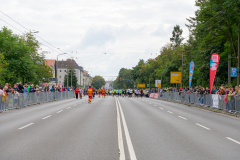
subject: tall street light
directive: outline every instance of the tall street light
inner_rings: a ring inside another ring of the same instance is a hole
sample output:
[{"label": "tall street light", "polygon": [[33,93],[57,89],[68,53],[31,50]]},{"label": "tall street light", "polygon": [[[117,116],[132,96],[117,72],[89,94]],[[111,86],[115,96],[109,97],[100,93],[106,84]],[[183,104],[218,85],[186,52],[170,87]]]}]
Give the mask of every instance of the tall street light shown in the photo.
[{"label": "tall street light", "polygon": [[58,56],[63,55],[68,53],[61,53],[63,54],[58,54],[57,56],[56,69],[56,87],[58,84]]},{"label": "tall street light", "polygon": [[[240,20],[239,18],[238,25],[238,49],[237,64],[237,86],[239,86],[240,74],[240,58],[239,60],[240,56]],[[232,15],[233,16],[239,17],[239,16],[228,13],[221,11],[219,11],[219,13]]]}]

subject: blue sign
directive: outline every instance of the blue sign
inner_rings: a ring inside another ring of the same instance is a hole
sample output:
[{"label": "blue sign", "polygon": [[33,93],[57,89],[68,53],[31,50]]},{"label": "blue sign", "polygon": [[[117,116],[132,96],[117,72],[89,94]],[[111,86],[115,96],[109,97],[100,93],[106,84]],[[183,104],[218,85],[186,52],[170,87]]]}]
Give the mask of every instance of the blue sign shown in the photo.
[{"label": "blue sign", "polygon": [[237,68],[235,67],[231,67],[231,77],[237,77]]},{"label": "blue sign", "polygon": [[190,91],[192,80],[193,74],[195,65],[193,61],[191,61],[189,69],[189,93]]},{"label": "blue sign", "polygon": [[149,87],[149,84],[147,84],[147,87]]}]

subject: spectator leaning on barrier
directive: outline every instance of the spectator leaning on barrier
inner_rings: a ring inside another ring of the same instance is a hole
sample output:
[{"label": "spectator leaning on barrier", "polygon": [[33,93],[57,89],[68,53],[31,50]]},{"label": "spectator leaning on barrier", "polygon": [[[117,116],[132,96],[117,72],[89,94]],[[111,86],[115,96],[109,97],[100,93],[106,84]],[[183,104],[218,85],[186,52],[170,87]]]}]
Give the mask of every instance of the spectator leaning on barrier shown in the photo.
[{"label": "spectator leaning on barrier", "polygon": [[[18,108],[18,99],[20,96],[19,92],[18,91],[16,87],[13,91],[14,93],[13,98],[14,102],[13,103],[15,108]],[[16,85],[16,84],[15,83],[15,85]]]},{"label": "spectator leaning on barrier", "polygon": [[14,84],[14,89],[13,87],[12,92],[13,94],[16,90],[16,93],[18,91],[18,87],[17,84]]},{"label": "spectator leaning on barrier", "polygon": [[22,83],[23,82],[19,82],[18,89],[19,93],[23,93],[23,88],[24,90]]},{"label": "spectator leaning on barrier", "polygon": [[55,92],[55,87],[54,84],[50,90],[51,92]]},{"label": "spectator leaning on barrier", "polygon": [[28,93],[31,87],[31,83],[29,81],[27,87],[28,85]]},{"label": "spectator leaning on barrier", "polygon": [[29,89],[29,92],[35,92],[35,89],[33,83]]},{"label": "spectator leaning on barrier", "polygon": [[210,91],[208,87],[206,87],[205,94],[210,94]]},{"label": "spectator leaning on barrier", "polygon": [[39,87],[40,86],[36,85],[35,90],[35,92],[39,93],[40,92]]}]

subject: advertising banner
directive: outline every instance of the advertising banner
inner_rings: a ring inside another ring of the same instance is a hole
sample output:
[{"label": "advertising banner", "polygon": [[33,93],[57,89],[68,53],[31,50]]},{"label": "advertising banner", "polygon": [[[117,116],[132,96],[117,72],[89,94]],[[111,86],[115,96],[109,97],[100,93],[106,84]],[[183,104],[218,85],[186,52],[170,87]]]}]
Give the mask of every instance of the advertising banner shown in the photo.
[{"label": "advertising banner", "polygon": [[211,95],[213,85],[214,83],[215,78],[216,74],[220,59],[220,57],[217,53],[213,53],[210,60],[210,93]]},{"label": "advertising banner", "polygon": [[193,61],[190,62],[189,75],[189,91],[190,93],[191,84],[194,70],[195,65]]},{"label": "advertising banner", "polygon": [[181,83],[181,72],[171,72],[170,75],[170,83]]}]

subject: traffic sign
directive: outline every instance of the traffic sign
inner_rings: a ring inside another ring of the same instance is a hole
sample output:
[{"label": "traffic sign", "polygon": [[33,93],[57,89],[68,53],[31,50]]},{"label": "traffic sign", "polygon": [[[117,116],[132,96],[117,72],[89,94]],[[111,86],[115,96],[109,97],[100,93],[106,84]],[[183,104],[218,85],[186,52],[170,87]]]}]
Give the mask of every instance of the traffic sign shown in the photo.
[{"label": "traffic sign", "polygon": [[181,72],[171,72],[170,83],[181,83]]},{"label": "traffic sign", "polygon": [[237,77],[237,68],[235,67],[231,67],[231,77]]},{"label": "traffic sign", "polygon": [[138,84],[138,88],[145,88],[145,84]]}]

